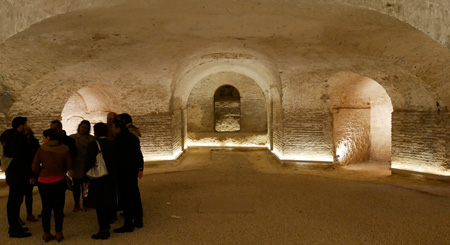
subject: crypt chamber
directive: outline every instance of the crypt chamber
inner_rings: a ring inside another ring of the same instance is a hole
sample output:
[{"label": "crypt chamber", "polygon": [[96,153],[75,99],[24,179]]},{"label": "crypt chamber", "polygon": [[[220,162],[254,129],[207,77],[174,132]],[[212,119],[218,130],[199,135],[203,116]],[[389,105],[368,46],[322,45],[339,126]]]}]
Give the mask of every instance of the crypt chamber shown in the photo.
[{"label": "crypt chamber", "polygon": [[92,123],[106,121],[107,112],[129,113],[142,132],[141,147],[146,163],[177,160],[189,147],[262,148],[268,151],[281,161],[302,164],[326,163],[338,167],[362,164],[367,161],[378,162],[394,171],[450,177],[450,3],[446,0],[420,1],[394,0],[390,1],[328,0],[311,1],[303,0],[274,1],[270,0],[226,1],[188,0],[118,0],[28,1],[21,0],[0,2],[0,123],[2,131],[11,127],[11,120],[17,116],[26,116],[38,139],[53,119],[60,119],[68,134],[73,134],[80,120],[88,120]]}]

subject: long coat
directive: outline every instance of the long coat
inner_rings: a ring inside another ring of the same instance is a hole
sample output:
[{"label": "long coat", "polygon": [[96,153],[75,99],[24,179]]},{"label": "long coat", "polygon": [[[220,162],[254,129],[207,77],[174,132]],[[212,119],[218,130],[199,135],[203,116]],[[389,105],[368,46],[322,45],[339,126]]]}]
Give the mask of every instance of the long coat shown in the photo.
[{"label": "long coat", "polygon": [[29,179],[33,177],[34,175],[31,169],[31,164],[33,160],[33,153],[30,146],[27,141],[26,136],[15,129],[9,129],[4,132],[0,137],[0,142],[4,144],[4,151],[6,156],[13,158],[6,172],[6,181],[8,185],[13,186],[25,185],[29,184]]},{"label": "long coat", "polygon": [[70,177],[82,179],[84,174],[85,165],[87,150],[88,145],[95,140],[94,136],[90,135],[82,135],[78,133],[76,134],[70,135],[70,137],[74,139],[76,144],[77,153],[76,154],[75,161],[74,159],[72,170],[68,173]]},{"label": "long coat", "polygon": [[[113,207],[117,204],[117,200],[115,191],[117,170],[117,163],[115,155],[115,147],[113,142],[109,140],[105,137],[101,137],[97,139],[100,145],[105,163],[108,170],[108,175],[104,176],[100,178],[90,180],[86,177],[84,178],[90,182],[88,196],[85,200],[84,203],[85,206],[93,208],[98,208]],[[98,147],[96,141],[90,142],[87,149],[85,167],[84,172],[86,173],[89,169],[93,167],[96,162],[96,157],[98,153]]]}]

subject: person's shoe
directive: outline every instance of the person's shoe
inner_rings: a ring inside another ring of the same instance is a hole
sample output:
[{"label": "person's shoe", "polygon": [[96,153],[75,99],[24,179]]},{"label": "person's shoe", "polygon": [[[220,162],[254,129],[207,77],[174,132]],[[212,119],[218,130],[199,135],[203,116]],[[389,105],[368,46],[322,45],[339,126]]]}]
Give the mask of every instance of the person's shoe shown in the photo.
[{"label": "person's shoe", "polygon": [[38,220],[35,216],[31,214],[32,215],[28,215],[27,217],[27,221],[35,222],[39,221]]},{"label": "person's shoe", "polygon": [[82,211],[82,210],[79,204],[76,204],[73,209],[73,212],[77,212]]},{"label": "person's shoe", "polygon": [[25,225],[25,222],[19,217],[18,221],[21,226]]},{"label": "person's shoe", "polygon": [[142,219],[140,220],[135,220],[134,223],[134,227],[139,228],[143,228],[143,223]]},{"label": "person's shoe", "polygon": [[82,211],[89,211],[91,209],[89,208],[84,206],[82,209]]},{"label": "person's shoe", "polygon": [[[29,228],[27,227],[19,227],[18,229],[13,232],[25,232],[29,231]],[[8,233],[9,235],[11,232],[11,230],[9,230]]]},{"label": "person's shoe", "polygon": [[61,242],[64,238],[64,237],[62,232],[56,232],[55,237],[58,242]]},{"label": "person's shoe", "polygon": [[91,238],[97,240],[107,240],[110,236],[110,232],[108,231],[101,231],[96,234],[92,235]]},{"label": "person's shoe", "polygon": [[43,240],[46,242],[48,242],[57,238],[49,232],[44,232],[43,236]]},{"label": "person's shoe", "polygon": [[134,231],[134,227],[132,226],[125,226],[125,225],[119,228],[115,229],[114,228],[114,233],[125,233],[132,232]]},{"label": "person's shoe", "polygon": [[29,237],[33,234],[27,232],[21,231],[10,231],[9,233],[9,237],[12,238],[24,238]]}]

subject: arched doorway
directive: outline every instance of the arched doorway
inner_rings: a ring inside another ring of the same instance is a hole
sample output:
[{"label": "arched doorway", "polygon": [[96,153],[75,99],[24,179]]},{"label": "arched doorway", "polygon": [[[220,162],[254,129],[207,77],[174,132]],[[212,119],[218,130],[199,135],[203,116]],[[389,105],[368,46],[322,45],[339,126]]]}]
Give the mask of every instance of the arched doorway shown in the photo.
[{"label": "arched doorway", "polygon": [[[268,140],[267,147],[275,153],[280,156],[282,155],[282,128],[273,125],[281,125],[281,95],[281,80],[275,66],[269,62],[267,58],[259,54],[253,52],[249,53],[248,50],[237,50],[230,48],[234,52],[224,53],[206,53],[200,52],[186,60],[180,70],[176,73],[171,102],[173,132],[174,146],[174,150],[181,152],[185,150],[190,144],[189,139],[188,120],[188,99],[191,99],[191,92],[200,81],[213,74],[226,73],[233,73],[242,75],[254,81],[262,91],[265,97],[265,108],[267,108],[266,118],[267,126],[267,132],[266,136]],[[200,118],[195,119],[198,121],[204,119]]]},{"label": "arched doorway", "polygon": [[211,75],[199,81],[191,91],[187,103],[186,111],[187,117],[187,140],[186,144],[189,146],[240,146],[267,147],[268,143],[268,136],[267,107],[266,96],[258,85],[250,78],[241,74],[230,72],[220,72]]},{"label": "arched doorway", "polygon": [[351,73],[341,73],[330,79],[330,85],[329,90],[331,102],[331,111],[333,115],[333,132],[334,158],[338,166],[346,166],[368,161],[370,160],[382,163],[388,163],[391,158],[392,113],[393,109],[391,100],[385,89],[377,82],[369,78]]},{"label": "arched doorway", "polygon": [[239,91],[234,87],[230,85],[223,85],[216,90],[214,94],[214,127],[216,132],[239,132],[241,127],[241,99]]},{"label": "arched doorway", "polygon": [[76,92],[69,98],[64,107],[61,115],[64,128],[68,135],[76,133],[78,124],[83,120],[89,120],[93,124],[99,122],[106,122],[106,116],[108,112],[121,112],[122,110],[111,89],[109,85],[90,85],[82,88]]}]

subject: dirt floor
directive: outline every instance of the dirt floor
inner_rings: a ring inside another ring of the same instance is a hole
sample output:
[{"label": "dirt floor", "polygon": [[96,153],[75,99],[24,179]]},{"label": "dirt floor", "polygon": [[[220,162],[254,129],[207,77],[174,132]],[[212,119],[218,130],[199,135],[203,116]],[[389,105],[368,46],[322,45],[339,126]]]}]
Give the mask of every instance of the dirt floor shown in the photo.
[{"label": "dirt floor", "polygon": [[[144,177],[139,183],[144,207],[144,227],[127,234],[113,234],[109,240],[102,242],[92,240],[90,236],[98,230],[94,211],[72,213],[73,200],[69,191],[66,197],[64,231],[66,244],[122,244],[126,243],[153,244],[447,244],[450,240],[450,183],[437,180],[392,175],[385,164],[372,162],[344,169],[318,168],[311,165],[281,164],[269,152],[262,150],[203,149],[190,149],[176,162],[147,165]],[[8,226],[6,216],[7,187],[1,187],[0,192],[0,208],[3,214],[0,220],[0,239],[3,244],[43,244],[41,222],[26,224],[34,235],[30,238],[20,239],[10,239],[7,235]],[[34,196],[34,210],[37,215],[41,207],[37,190]],[[119,220],[111,227],[116,228],[122,225],[123,220]],[[21,218],[25,218],[25,210],[23,206]]]}]

